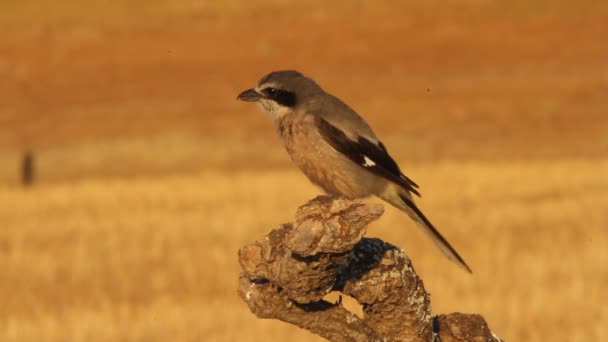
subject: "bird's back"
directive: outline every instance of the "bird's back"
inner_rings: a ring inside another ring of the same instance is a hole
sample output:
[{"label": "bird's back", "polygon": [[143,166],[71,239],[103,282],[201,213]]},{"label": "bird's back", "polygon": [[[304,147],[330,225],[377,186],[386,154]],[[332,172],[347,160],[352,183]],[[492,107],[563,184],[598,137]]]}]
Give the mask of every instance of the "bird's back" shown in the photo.
[{"label": "bird's back", "polygon": [[317,97],[311,105],[307,107],[307,111],[314,116],[320,117],[347,134],[348,137],[356,141],[360,136],[374,142],[378,142],[378,139],[368,123],[356,112],[349,106],[337,97],[326,92],[321,96]]}]

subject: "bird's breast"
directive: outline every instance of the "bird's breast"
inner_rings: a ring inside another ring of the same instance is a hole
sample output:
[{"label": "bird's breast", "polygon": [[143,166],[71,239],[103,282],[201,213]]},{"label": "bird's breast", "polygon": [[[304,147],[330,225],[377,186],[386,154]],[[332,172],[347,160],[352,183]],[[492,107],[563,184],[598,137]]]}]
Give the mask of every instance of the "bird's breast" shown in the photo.
[{"label": "bird's breast", "polygon": [[373,193],[374,187],[370,182],[375,181],[368,172],[332,148],[318,132],[314,124],[305,120],[295,120],[285,120],[277,127],[285,144],[285,148],[293,161],[310,180],[330,194],[342,196],[353,199],[367,196]]}]

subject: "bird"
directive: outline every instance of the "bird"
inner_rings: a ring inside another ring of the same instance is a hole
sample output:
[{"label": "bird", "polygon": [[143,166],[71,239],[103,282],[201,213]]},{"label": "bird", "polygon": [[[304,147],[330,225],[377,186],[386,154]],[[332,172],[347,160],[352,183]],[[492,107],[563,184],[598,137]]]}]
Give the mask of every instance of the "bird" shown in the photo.
[{"label": "bird", "polygon": [[467,272],[472,273],[470,267],[427,218],[416,204],[412,195],[420,197],[419,186],[404,174],[370,126],[361,116],[345,103],[335,96],[327,92],[312,79],[295,70],[282,70],[271,72],[259,80],[255,87],[243,91],[237,96],[237,100],[248,102],[255,102],[260,109],[267,114],[275,127],[291,159],[311,181],[330,195],[350,199],[354,199],[377,196],[405,213],[416,222],[446,256]]}]

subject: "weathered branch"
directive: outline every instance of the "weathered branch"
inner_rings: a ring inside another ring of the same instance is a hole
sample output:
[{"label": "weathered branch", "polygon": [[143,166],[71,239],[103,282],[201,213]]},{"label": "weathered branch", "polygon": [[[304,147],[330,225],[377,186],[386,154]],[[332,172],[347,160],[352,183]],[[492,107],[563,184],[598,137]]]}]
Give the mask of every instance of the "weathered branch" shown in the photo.
[{"label": "weathered branch", "polygon": [[[240,249],[239,259],[243,272],[240,277],[239,294],[247,303],[254,314],[261,318],[275,318],[293,324],[333,341],[440,341],[444,342],[483,341],[500,341],[492,333],[481,316],[456,313],[432,317],[429,294],[425,291],[422,280],[416,275],[410,260],[403,251],[378,239],[363,238],[368,224],[383,214],[382,205],[319,196],[298,209],[295,222],[286,224],[272,231],[265,237]],[[345,309],[340,303],[331,303],[322,299],[331,291],[339,291],[354,298],[362,305],[364,314],[361,318]]]}]

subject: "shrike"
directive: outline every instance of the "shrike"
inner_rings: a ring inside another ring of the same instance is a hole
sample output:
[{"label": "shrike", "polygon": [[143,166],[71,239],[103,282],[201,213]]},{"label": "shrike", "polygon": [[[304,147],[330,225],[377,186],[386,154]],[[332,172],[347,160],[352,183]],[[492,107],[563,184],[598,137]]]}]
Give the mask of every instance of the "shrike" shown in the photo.
[{"label": "shrike", "polygon": [[260,79],[255,88],[245,90],[237,96],[238,100],[256,103],[272,120],[292,160],[312,182],[324,189],[327,193],[352,199],[375,195],[408,214],[428,235],[448,258],[470,273],[471,269],[419,209],[412,198],[412,193],[419,196],[418,185],[402,173],[400,169],[365,120],[347,105],[336,97],[326,92],[313,80],[296,71],[274,71]]}]

